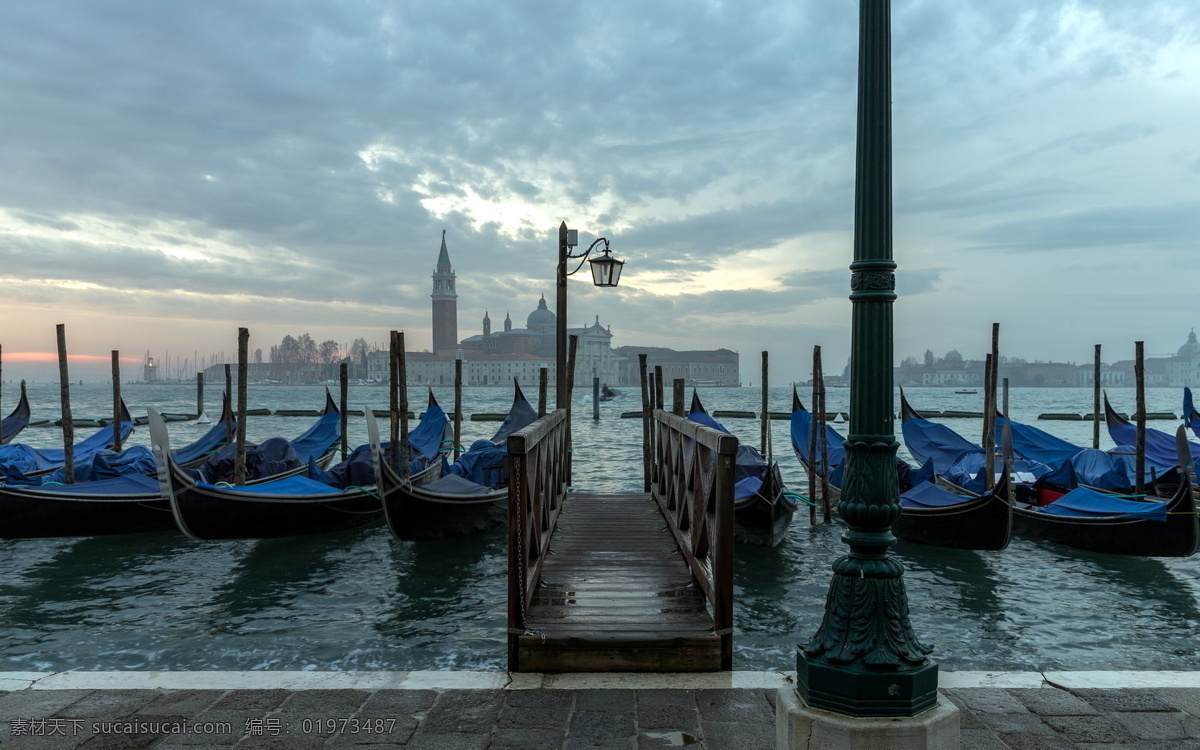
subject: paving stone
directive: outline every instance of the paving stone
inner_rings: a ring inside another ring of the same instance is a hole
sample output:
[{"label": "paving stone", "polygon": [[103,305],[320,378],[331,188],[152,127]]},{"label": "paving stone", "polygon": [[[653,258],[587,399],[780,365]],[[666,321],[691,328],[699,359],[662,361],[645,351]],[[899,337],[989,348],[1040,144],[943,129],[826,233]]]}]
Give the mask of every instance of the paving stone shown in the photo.
[{"label": "paving stone", "polygon": [[[1007,734],[1002,737],[1004,745],[1013,750],[1076,750],[1076,745],[1056,735]],[[1123,750],[1135,750],[1126,746]],[[968,747],[963,744],[964,750]]]},{"label": "paving stone", "polygon": [[695,701],[702,721],[729,722],[737,722],[774,721],[774,712],[766,699],[765,690],[739,689],[735,690],[696,690]]},{"label": "paving stone", "polygon": [[579,738],[567,737],[563,746],[563,750],[634,750],[637,746],[635,737],[624,738]]},{"label": "paving stone", "polygon": [[1152,691],[1177,708],[1200,718],[1200,689],[1178,688],[1162,688]]},{"label": "paving stone", "polygon": [[1144,712],[1115,712],[1111,715],[1134,736],[1139,739],[1157,740],[1164,739],[1185,739],[1190,737],[1184,723],[1185,718],[1194,718],[1183,712],[1160,713]]},{"label": "paving stone", "polygon": [[962,728],[961,733],[961,749],[966,750],[1009,750],[1009,747],[998,739],[993,731],[985,729],[970,729]]},{"label": "paving stone", "polygon": [[358,713],[359,717],[406,717],[422,715],[432,707],[439,694],[433,690],[407,690],[385,689],[374,692],[363,705]]},{"label": "paving stone", "polygon": [[22,690],[11,692],[0,698],[0,720],[7,722],[15,718],[44,718],[52,716],[69,705],[94,692],[89,690]]},{"label": "paving stone", "polygon": [[1112,716],[1103,715],[1099,716],[1054,716],[1044,717],[1044,721],[1063,736],[1073,742],[1119,742],[1132,743],[1136,738]]},{"label": "paving stone", "polygon": [[489,748],[514,748],[518,750],[560,750],[564,741],[563,731],[559,730],[534,728],[510,729],[498,728],[492,734]]},{"label": "paving stone", "polygon": [[705,747],[711,750],[733,749],[746,750],[773,750],[776,746],[776,725],[773,716],[770,722],[753,721],[749,722],[722,722],[702,721],[702,735]]},{"label": "paving stone", "polygon": [[977,715],[983,725],[994,732],[1035,735],[1053,735],[1054,731],[1043,718],[1031,713],[1020,714],[1008,713],[982,713]]},{"label": "paving stone", "polygon": [[505,692],[505,707],[522,707],[551,708],[569,711],[574,704],[574,695],[572,690],[514,690]]},{"label": "paving stone", "polygon": [[32,750],[75,748],[95,737],[89,720],[57,718],[37,723],[19,720],[15,722],[16,726],[15,733],[10,724],[6,724],[4,747]]},{"label": "paving stone", "polygon": [[156,690],[103,690],[94,692],[57,711],[54,716],[70,718],[93,718],[103,720],[116,720],[134,713],[160,696]]},{"label": "paving stone", "polygon": [[405,746],[409,750],[487,750],[490,743],[490,732],[486,734],[447,733],[441,734],[433,733],[427,734],[418,731]]},{"label": "paving stone", "polygon": [[575,691],[575,711],[608,711],[632,714],[636,710],[637,702],[637,692],[632,690],[602,689],[589,689],[585,690]]},{"label": "paving stone", "polygon": [[1102,712],[1132,712],[1136,711],[1167,712],[1174,710],[1173,706],[1167,702],[1153,690],[1145,689],[1077,689],[1072,692]]},{"label": "paving stone", "polygon": [[962,697],[948,692],[941,695],[959,709],[960,721],[960,730],[983,729],[989,729],[966,704]]},{"label": "paving stone", "polygon": [[657,706],[681,706],[694,708],[696,704],[696,691],[673,689],[645,689],[636,691],[638,705]]},{"label": "paving stone", "polygon": [[572,715],[567,734],[568,738],[620,738],[631,739],[636,735],[635,725],[635,717],[632,712],[626,713],[602,711],[577,711]]},{"label": "paving stone", "polygon": [[280,706],[279,713],[305,717],[326,719],[331,718],[340,719],[353,717],[371,696],[371,692],[351,689],[341,689],[339,690],[306,690],[296,691]]},{"label": "paving stone", "polygon": [[449,690],[440,693],[436,701],[422,722],[422,731],[439,734],[489,734],[494,726],[504,700],[503,690]]},{"label": "paving stone", "polygon": [[142,715],[161,715],[165,714],[191,716],[197,715],[213,705],[226,692],[222,690],[173,690],[160,693],[156,698],[138,710],[135,714]]},{"label": "paving stone", "polygon": [[952,699],[962,700],[960,705],[966,707],[977,713],[1000,714],[1013,713],[1018,714],[1029,713],[1028,708],[1020,701],[1006,690],[998,688],[973,688],[946,691]]},{"label": "paving stone", "polygon": [[1095,715],[1100,713],[1090,704],[1068,691],[1055,688],[1028,688],[1024,689],[1008,689],[1007,692],[1014,697],[1034,713],[1044,716],[1055,715]]},{"label": "paving stone", "polygon": [[675,705],[644,706],[639,702],[637,717],[637,726],[640,731],[655,730],[679,730],[698,735],[699,725],[699,715],[695,708]]},{"label": "paving stone", "polygon": [[506,706],[500,710],[496,723],[497,728],[504,729],[536,728],[545,729],[556,729],[561,733],[565,730],[570,714],[570,706],[564,705],[543,707],[531,706]]},{"label": "paving stone", "polygon": [[273,710],[278,708],[292,695],[292,691],[279,689],[257,690],[245,689],[230,691],[211,707],[216,710]]},{"label": "paving stone", "polygon": [[249,722],[266,719],[268,710],[257,709],[245,710],[234,710],[210,708],[198,714],[192,719],[193,723],[202,722],[214,725],[227,724],[227,731],[217,731],[217,726],[208,727],[209,731],[203,734],[172,735],[166,742],[174,746],[200,747],[207,746],[231,746],[246,736]]}]

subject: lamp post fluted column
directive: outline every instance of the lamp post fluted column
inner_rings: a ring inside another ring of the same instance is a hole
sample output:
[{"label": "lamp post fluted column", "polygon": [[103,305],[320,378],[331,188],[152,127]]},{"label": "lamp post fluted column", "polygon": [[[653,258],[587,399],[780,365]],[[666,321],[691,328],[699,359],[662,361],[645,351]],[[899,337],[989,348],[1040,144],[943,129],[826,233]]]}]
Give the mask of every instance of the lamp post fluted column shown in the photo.
[{"label": "lamp post fluted column", "polygon": [[852,335],[850,433],[846,443],[845,471],[839,512],[850,528],[842,537],[850,552],[835,562],[823,620],[815,636],[797,655],[798,691],[808,706],[851,716],[911,716],[933,707],[937,701],[937,667],[911,627],[902,565],[888,553],[895,540],[889,529],[900,513],[894,428],[892,315],[896,264],[892,258],[890,63],[890,0],[860,0],[860,38],[854,258],[851,266]]}]

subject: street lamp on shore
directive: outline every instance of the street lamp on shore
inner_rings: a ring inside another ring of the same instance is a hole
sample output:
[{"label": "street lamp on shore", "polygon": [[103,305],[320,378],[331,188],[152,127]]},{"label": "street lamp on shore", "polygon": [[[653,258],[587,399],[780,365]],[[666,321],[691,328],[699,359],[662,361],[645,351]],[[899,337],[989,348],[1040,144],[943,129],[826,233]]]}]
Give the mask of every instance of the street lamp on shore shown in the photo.
[{"label": "street lamp on shore", "polygon": [[850,424],[839,512],[849,527],[842,538],[850,552],[835,562],[822,624],[813,638],[797,653],[798,692],[809,707],[855,717],[909,717],[934,707],[937,702],[937,666],[911,626],[901,563],[888,553],[895,541],[890,527],[900,514],[892,380],[893,334],[892,305],[896,298],[895,263],[892,256],[890,0],[860,0],[860,39],[854,257],[851,266],[852,335]]}]

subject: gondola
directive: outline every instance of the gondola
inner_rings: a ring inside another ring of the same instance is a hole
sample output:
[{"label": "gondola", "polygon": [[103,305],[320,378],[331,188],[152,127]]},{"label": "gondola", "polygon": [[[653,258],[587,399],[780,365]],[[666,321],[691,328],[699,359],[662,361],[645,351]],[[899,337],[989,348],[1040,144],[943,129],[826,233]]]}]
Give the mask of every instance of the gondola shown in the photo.
[{"label": "gondola", "polygon": [[20,397],[17,405],[11,413],[0,422],[0,445],[7,444],[29,424],[31,416],[30,404],[27,397],[25,381],[22,380],[20,386]]},{"label": "gondola", "polygon": [[[798,505],[784,486],[777,461],[767,461],[756,448],[739,441],[734,471],[734,539],[739,542],[771,547],[777,546],[782,540]],[[733,434],[708,414],[694,390],[688,419],[727,434]]]},{"label": "gondola", "polygon": [[790,435],[794,453],[801,464],[810,475],[828,478],[827,485],[829,489],[829,506],[835,509],[839,501],[842,469],[845,459],[844,438],[833,428],[826,423],[821,434],[825,445],[815,449],[820,456],[812,456],[814,449],[812,432],[814,421],[811,414],[803,405],[794,386],[792,410],[790,417]]},{"label": "gondola", "polygon": [[[1174,469],[1177,465],[1179,454],[1177,442],[1179,436],[1151,428],[1146,428],[1144,437],[1145,455],[1145,470],[1149,476],[1145,481],[1172,483],[1179,475]],[[1114,443],[1119,446],[1134,446],[1136,442],[1137,426],[1116,412],[1110,403],[1105,392],[1104,397],[1105,420],[1109,434]],[[1200,445],[1187,442],[1185,436],[1184,441],[1188,448],[1190,457],[1200,454]]]},{"label": "gondola", "polygon": [[[0,446],[0,477],[27,478],[49,473],[64,465],[65,459],[65,449],[36,449],[24,444],[9,444]],[[74,444],[73,449],[74,462],[82,462],[97,454],[111,449],[113,445],[113,430],[111,426],[105,426],[84,440]],[[120,438],[123,442],[133,431],[133,421],[123,400],[121,406]]]},{"label": "gondola", "polygon": [[[145,462],[134,460],[150,450],[143,446],[134,446],[118,454],[93,456],[88,460],[103,463],[106,470],[94,472],[100,478],[66,484],[45,481],[55,479],[55,473],[38,477],[39,484],[0,484],[0,538],[36,538],[105,535],[169,530],[177,527],[169,503],[164,497],[153,458]],[[201,466],[215,448],[219,448],[232,430],[233,418],[226,399],[221,421],[198,440],[172,454],[173,462],[184,469]],[[249,480],[248,485],[276,479],[277,475]],[[303,465],[286,473],[295,474],[306,471]],[[125,472],[132,467],[134,472],[111,476],[116,472]],[[314,433],[311,427],[304,435]]]},{"label": "gondola", "polygon": [[1200,413],[1195,409],[1190,388],[1185,387],[1182,417],[1195,436],[1200,437]]},{"label": "gondola", "polygon": [[196,480],[169,457],[169,444],[165,424],[157,411],[149,409],[151,440],[157,462],[160,488],[170,505],[170,511],[180,530],[190,538],[200,540],[273,538],[342,530],[361,526],[377,518],[382,510],[378,495],[374,488],[336,489],[306,476],[297,475],[240,487],[211,484]]},{"label": "gondola", "polygon": [[1085,551],[1111,554],[1170,557],[1185,557],[1196,553],[1200,535],[1190,469],[1192,461],[1184,427],[1180,426],[1176,435],[1177,466],[1183,467],[1181,481],[1175,481],[1173,495],[1164,501],[1131,500],[1101,493],[1086,487],[1076,488],[1049,504],[1042,506],[1024,503],[1016,503],[1013,510],[1014,532],[1027,538],[1054,542]]},{"label": "gondola", "polygon": [[[394,537],[401,540],[435,539],[459,536],[498,528],[507,521],[507,437],[537,420],[537,414],[514,379],[514,400],[505,421],[491,439],[477,441],[436,479],[421,485],[416,478],[401,478],[389,463],[382,461],[382,451],[373,451],[387,525]],[[378,427],[370,414],[367,421],[372,446],[379,442]]]},{"label": "gondola", "polygon": [[599,402],[605,402],[610,401],[622,395],[620,391],[612,389],[604,383],[601,387]]},{"label": "gondola", "polygon": [[993,489],[977,495],[943,483],[926,480],[900,495],[901,514],[892,526],[892,532],[897,538],[913,543],[959,549],[982,550],[1004,550],[1010,542],[1012,530],[1012,508],[1007,497],[1009,477],[1002,471],[1000,480]]},{"label": "gondola", "polygon": [[[1001,550],[1007,547],[1011,538],[1011,507],[1008,501],[1008,473],[1001,471],[1001,481],[990,491],[973,493],[936,477],[931,458],[927,457],[922,467],[916,468],[897,458],[897,475],[900,493],[900,514],[892,527],[892,532],[897,538],[913,543],[959,549]],[[799,430],[812,421],[794,393],[793,408],[793,444],[807,469],[811,464],[803,457],[808,451],[807,427]],[[840,490],[842,465],[844,461],[843,436],[826,426],[826,442],[838,450],[828,452],[828,462],[833,472],[830,484],[836,490]]]}]

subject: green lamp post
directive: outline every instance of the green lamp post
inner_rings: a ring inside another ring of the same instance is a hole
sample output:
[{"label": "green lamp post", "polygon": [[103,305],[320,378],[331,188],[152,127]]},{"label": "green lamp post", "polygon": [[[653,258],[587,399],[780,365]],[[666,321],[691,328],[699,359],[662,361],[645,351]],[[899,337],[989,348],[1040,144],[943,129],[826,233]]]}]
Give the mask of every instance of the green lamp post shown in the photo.
[{"label": "green lamp post", "polygon": [[900,513],[894,426],[892,363],[896,263],[892,257],[890,65],[890,0],[860,0],[860,38],[854,259],[851,265],[852,338],[850,424],[839,512],[850,528],[842,537],[850,552],[835,562],[822,623],[813,639],[797,654],[798,692],[809,707],[855,717],[913,716],[936,705],[937,665],[927,657],[931,650],[920,642],[911,626],[901,563],[888,553],[895,540],[889,529]]}]

